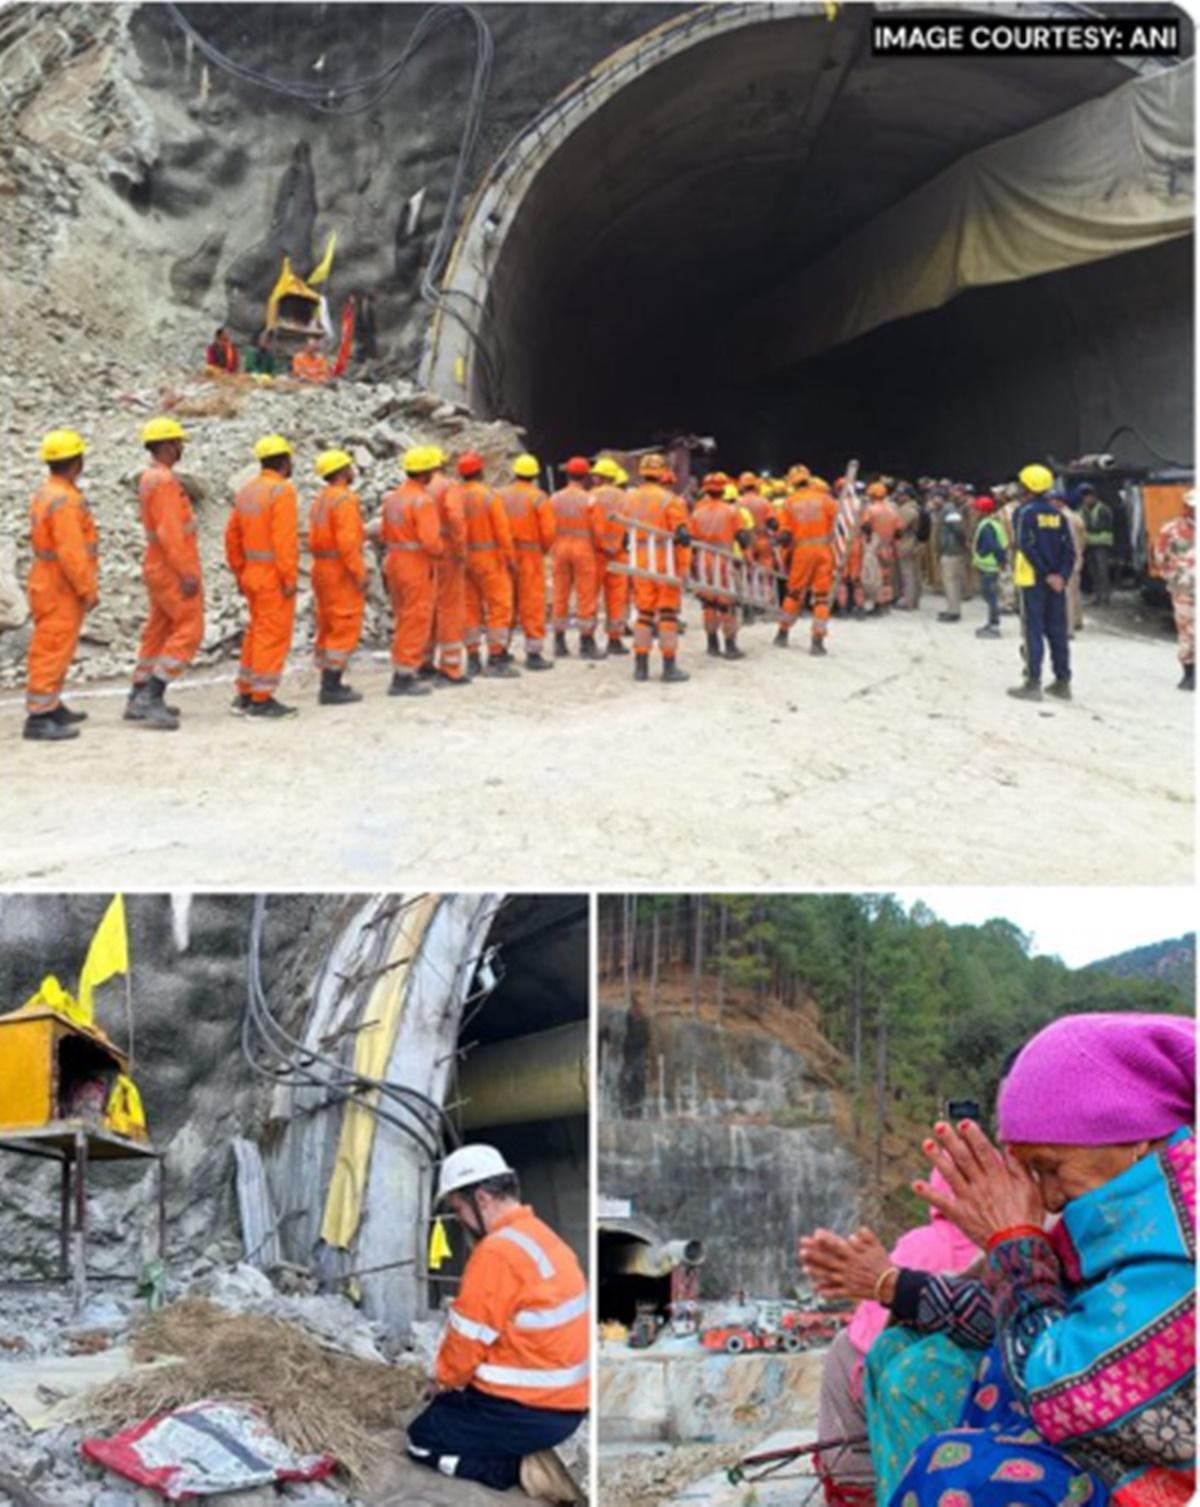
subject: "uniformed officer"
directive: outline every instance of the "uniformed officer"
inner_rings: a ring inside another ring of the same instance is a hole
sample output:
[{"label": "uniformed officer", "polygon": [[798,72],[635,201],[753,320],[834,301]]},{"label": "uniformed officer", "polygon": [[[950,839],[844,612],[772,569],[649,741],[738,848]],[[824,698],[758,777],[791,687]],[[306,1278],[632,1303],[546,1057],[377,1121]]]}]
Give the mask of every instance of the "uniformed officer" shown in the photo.
[{"label": "uniformed officer", "polygon": [[1007,692],[1016,699],[1042,701],[1041,675],[1045,640],[1049,643],[1054,680],[1046,693],[1064,700],[1072,699],[1066,590],[1075,562],[1075,548],[1062,509],[1065,499],[1055,493],[1053,473],[1045,466],[1034,462],[1021,470],[1018,477],[1026,495],[1016,513],[1014,583],[1018,593],[1023,628],[1025,673],[1023,684]]}]

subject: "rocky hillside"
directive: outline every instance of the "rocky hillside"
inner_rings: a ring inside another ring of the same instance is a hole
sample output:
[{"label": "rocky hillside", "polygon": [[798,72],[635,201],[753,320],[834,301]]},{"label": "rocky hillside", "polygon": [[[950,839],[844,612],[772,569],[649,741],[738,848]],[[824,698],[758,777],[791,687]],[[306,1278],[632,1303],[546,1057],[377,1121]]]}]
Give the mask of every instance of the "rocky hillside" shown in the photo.
[{"label": "rocky hillside", "polygon": [[1186,999],[1194,1001],[1196,997],[1196,933],[1187,933],[1179,937],[1142,946],[1101,960],[1091,965],[1091,969],[1119,977],[1158,979],[1177,986]]}]

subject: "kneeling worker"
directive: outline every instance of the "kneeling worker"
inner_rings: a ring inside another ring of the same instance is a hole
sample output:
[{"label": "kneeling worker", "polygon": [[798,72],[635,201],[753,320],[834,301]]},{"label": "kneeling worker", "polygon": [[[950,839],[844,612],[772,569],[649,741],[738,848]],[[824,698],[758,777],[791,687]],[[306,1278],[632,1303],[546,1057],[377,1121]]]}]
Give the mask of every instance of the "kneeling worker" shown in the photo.
[{"label": "kneeling worker", "polygon": [[408,1427],[408,1452],[417,1463],[503,1491],[519,1483],[529,1496],[557,1502],[582,1502],[582,1495],[552,1449],[579,1428],[588,1407],[590,1320],[587,1282],[571,1249],[519,1199],[518,1177],[493,1146],[478,1144],[460,1147],[445,1158],[440,1171],[437,1200],[446,1202],[474,1242],[435,1362],[432,1402]]}]

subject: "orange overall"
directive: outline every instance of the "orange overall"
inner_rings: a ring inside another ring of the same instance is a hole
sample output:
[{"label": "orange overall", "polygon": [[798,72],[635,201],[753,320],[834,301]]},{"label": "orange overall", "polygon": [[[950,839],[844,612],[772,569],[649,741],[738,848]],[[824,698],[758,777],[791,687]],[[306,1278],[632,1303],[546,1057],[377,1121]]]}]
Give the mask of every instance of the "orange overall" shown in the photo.
[{"label": "orange overall", "polygon": [[[703,607],[703,620],[706,634],[715,634],[719,629],[728,638],[732,639],[738,629],[734,599],[730,593],[731,577],[729,562],[721,557],[703,554],[697,557],[696,568],[704,573],[700,578],[703,588],[697,591]],[[732,552],[739,527],[739,508],[733,504],[716,497],[705,496],[698,501],[691,515],[689,529],[694,540],[721,548]]]},{"label": "orange overall", "polygon": [[30,509],[33,562],[28,584],[28,598],[34,622],[28,658],[26,705],[30,716],[51,713],[59,706],[63,685],[74,654],[84,617],[97,598],[98,549],[95,523],[81,490],[65,478],[50,474],[35,493]]},{"label": "orange overall", "polygon": [[515,551],[507,511],[499,496],[482,482],[473,480],[458,485],[466,524],[467,548],[467,620],[466,643],[472,652],[478,653],[483,629],[486,623],[489,657],[501,656],[506,650],[510,639],[513,617],[513,578]]},{"label": "orange overall", "polygon": [[813,616],[812,638],[818,642],[827,634],[830,609],[829,596],[833,574],[833,544],[837,505],[831,494],[808,488],[802,488],[790,496],[785,503],[782,526],[792,534],[793,542],[785,601],[783,627],[788,630],[795,622],[806,595],[811,597]]},{"label": "orange overall", "polygon": [[595,554],[597,578],[597,606],[602,598],[605,607],[606,631],[610,640],[622,636],[627,628],[629,597],[629,576],[612,571],[612,565],[628,565],[628,553],[625,547],[626,524],[611,521],[612,514],[623,514],[627,496],[622,488],[614,485],[602,485],[590,493],[595,520],[595,530],[600,542]]},{"label": "orange overall", "polygon": [[860,527],[852,535],[847,549],[845,563],[838,586],[836,596],[838,607],[843,610],[849,605],[861,609],[864,604],[863,572],[864,542]]},{"label": "orange overall", "polygon": [[544,645],[546,610],[545,556],[553,547],[555,536],[555,519],[547,494],[530,481],[517,479],[498,493],[508,517],[515,553],[516,613],[521,623],[527,654],[541,654]]},{"label": "orange overall", "polygon": [[[189,495],[168,466],[153,462],[140,477],[139,498],[146,545],[142,573],[150,599],[150,613],[141,637],[132,684],[141,685],[153,676],[165,682],[177,678],[194,658],[204,635],[204,610],[196,523]],[[197,584],[192,596],[184,596],[181,582],[186,576]]]},{"label": "orange overall", "polygon": [[323,353],[310,353],[302,348],[293,357],[291,367],[292,375],[300,380],[318,384],[326,383],[332,375],[329,361]]},{"label": "orange overall", "polygon": [[435,568],[435,609],[431,643],[427,646],[425,660],[427,665],[435,664],[446,678],[456,680],[465,677],[464,654],[466,619],[466,531],[460,490],[443,477],[435,476],[430,484],[429,491],[436,505],[443,550]]},{"label": "orange overall", "polygon": [[555,519],[555,537],[553,553],[553,617],[555,634],[565,633],[570,623],[571,600],[574,595],[576,624],[584,637],[594,635],[596,626],[597,586],[597,555],[602,549],[598,526],[588,491],[577,483],[570,482],[549,498]]},{"label": "orange overall", "polygon": [[773,569],[775,564],[774,547],[771,531],[767,529],[768,519],[774,518],[774,509],[769,501],[756,492],[748,491],[739,495],[738,504],[751,515],[754,525],[754,538],[751,553],[756,562],[768,569]]},{"label": "orange overall", "polygon": [[313,564],[311,573],[316,623],[314,658],[317,669],[344,671],[360,640],[368,576],[363,551],[365,533],[358,497],[347,482],[326,485],[315,498],[309,514],[308,545]]},{"label": "orange overall", "polygon": [[[642,656],[650,654],[654,626],[657,621],[660,648],[665,658],[675,658],[678,641],[678,616],[682,599],[682,586],[634,578],[633,594],[637,615],[634,637],[635,654]],[[646,482],[625,495],[623,511],[634,523],[672,531],[688,522],[687,509],[680,498],[658,483]],[[637,568],[665,573],[667,562],[666,543],[644,535],[637,538],[633,563]],[[681,557],[685,552],[675,549],[675,570],[681,579],[686,570]]]},{"label": "orange overall", "polygon": [[292,482],[268,468],[239,490],[225,530],[226,559],[249,606],[249,623],[243,640],[237,690],[259,703],[272,698],[280,683],[293,633],[299,561],[297,496]]},{"label": "orange overall", "polygon": [[861,527],[872,542],[868,547],[873,549],[879,568],[880,582],[876,603],[881,606],[890,606],[894,596],[893,586],[896,556],[895,539],[900,526],[900,518],[897,510],[889,500],[882,499],[871,502],[862,513]]},{"label": "orange overall", "polygon": [[435,565],[444,553],[437,505],[429,490],[414,478],[407,478],[383,498],[381,539],[386,551],[384,573],[393,609],[392,663],[395,673],[413,675],[420,667],[432,631],[436,600]]}]

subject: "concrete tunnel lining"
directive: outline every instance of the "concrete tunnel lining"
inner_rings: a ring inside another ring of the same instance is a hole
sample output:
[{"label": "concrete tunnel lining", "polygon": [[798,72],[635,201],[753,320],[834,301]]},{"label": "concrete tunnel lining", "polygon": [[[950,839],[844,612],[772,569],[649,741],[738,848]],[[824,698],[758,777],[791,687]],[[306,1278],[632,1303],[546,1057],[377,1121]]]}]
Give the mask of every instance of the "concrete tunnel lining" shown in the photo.
[{"label": "concrete tunnel lining", "polygon": [[[554,458],[570,449],[641,442],[676,429],[715,433],[733,449],[752,439],[743,413],[766,408],[771,454],[746,458],[776,467],[795,457],[796,414],[774,414],[754,368],[771,369],[770,352],[730,373],[710,353],[752,294],[815,260],[873,217],[978,147],[1012,136],[1131,79],[1127,64],[1106,59],[876,59],[864,39],[872,7],[845,7],[831,26],[822,7],[765,5],[713,35],[695,27],[675,46],[604,93],[602,66],[559,105],[571,124],[558,126],[552,111],[506,152],[474,201],[448,282],[487,293],[478,351],[468,358],[470,394],[482,411],[513,417],[531,426],[533,442]],[[936,465],[947,431],[913,422],[927,451],[911,464]],[[790,386],[819,395],[824,365],[821,359],[787,375]],[[433,368],[444,377],[454,341],[444,320],[434,330]],[[1169,307],[1180,324],[1190,325],[1190,292]],[[1068,391],[1061,430],[1079,428]],[[1008,437],[1006,449],[1038,441],[1033,431]],[[846,456],[813,457],[830,470]],[[684,30],[680,17],[658,31]],[[612,71],[630,65],[619,53]]]}]

